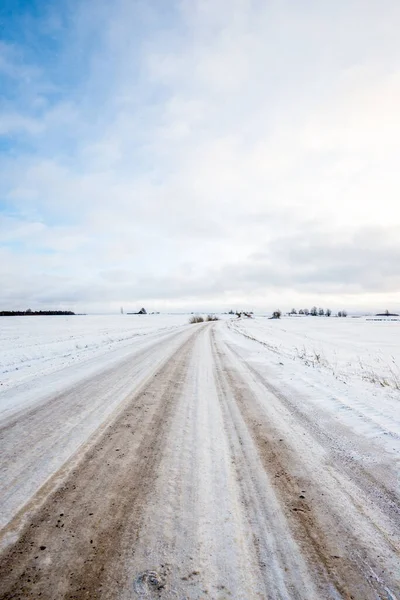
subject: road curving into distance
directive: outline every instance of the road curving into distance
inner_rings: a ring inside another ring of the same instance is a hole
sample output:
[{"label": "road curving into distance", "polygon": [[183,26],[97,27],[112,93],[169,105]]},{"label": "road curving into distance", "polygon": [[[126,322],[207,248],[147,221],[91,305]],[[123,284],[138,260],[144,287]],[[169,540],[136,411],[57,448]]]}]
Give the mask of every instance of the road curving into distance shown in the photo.
[{"label": "road curving into distance", "polygon": [[[400,600],[399,563],[399,496],[383,460],[373,461],[373,450],[327,418],[313,420],[303,410],[298,398],[287,396],[269,382],[254,363],[248,363],[224,334],[224,322],[190,326],[161,339],[102,372],[9,419],[0,430],[1,447],[7,449],[2,464],[2,551],[0,569],[0,598],[54,600],[157,598],[187,600],[213,599]],[[72,429],[83,433],[69,446]],[[369,462],[356,457],[364,452],[370,457]],[[113,405],[115,394],[122,400]],[[98,419],[89,418],[94,411]]]}]

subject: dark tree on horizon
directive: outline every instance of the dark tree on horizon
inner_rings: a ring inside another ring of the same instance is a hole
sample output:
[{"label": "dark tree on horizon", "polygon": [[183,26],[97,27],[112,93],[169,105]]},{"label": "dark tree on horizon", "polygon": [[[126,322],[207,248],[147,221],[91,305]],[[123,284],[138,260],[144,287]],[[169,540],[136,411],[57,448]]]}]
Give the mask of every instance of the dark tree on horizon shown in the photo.
[{"label": "dark tree on horizon", "polygon": [[0,311],[0,316],[67,316],[74,315],[76,314],[72,311],[49,310],[45,311],[32,311],[30,308],[25,311]]}]

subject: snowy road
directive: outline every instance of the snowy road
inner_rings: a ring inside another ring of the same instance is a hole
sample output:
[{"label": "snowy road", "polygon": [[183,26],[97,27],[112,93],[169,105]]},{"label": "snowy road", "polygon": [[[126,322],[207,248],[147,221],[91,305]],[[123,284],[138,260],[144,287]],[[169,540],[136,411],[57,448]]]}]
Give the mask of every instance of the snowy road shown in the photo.
[{"label": "snowy road", "polygon": [[0,599],[128,599],[132,598],[221,599],[313,599],[400,600],[399,561],[400,522],[397,468],[394,451],[400,439],[394,413],[387,412],[384,424],[378,408],[375,425],[366,421],[365,430],[351,426],[360,416],[360,406],[346,408],[346,417],[337,418],[337,413],[308,397],[303,387],[279,385],[279,377],[267,373],[268,349],[232,330],[226,322],[180,327],[149,339],[101,371],[74,382],[39,403],[25,405],[2,420],[1,506],[3,519]]}]

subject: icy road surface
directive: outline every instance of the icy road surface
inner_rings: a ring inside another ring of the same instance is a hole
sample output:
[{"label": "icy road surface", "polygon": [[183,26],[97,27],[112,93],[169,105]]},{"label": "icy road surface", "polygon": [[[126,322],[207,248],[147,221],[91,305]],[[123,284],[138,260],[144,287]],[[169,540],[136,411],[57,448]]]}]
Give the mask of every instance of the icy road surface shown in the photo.
[{"label": "icy road surface", "polygon": [[[394,380],[386,385],[362,376],[357,369],[305,357],[315,351],[314,337],[298,355],[290,335],[306,336],[299,321],[268,322],[260,318],[187,326],[187,317],[150,317],[140,322],[141,335],[134,335],[135,324],[126,317],[117,323],[132,327],[131,338],[119,334],[115,323],[116,342],[108,349],[99,341],[93,356],[81,353],[76,365],[62,365],[54,351],[52,368],[13,379],[0,394],[0,440],[2,453],[0,477],[1,531],[0,598],[54,600],[157,598],[187,600],[213,599],[400,600],[398,454],[400,438],[400,395]],[[321,323],[319,345],[335,344],[339,329]],[[357,339],[347,339],[343,328],[345,355],[358,361]],[[2,363],[19,361],[15,342],[6,351]],[[373,336],[374,323],[364,322],[363,334]],[[387,351],[394,329],[385,334]],[[56,332],[48,332],[49,349]],[[38,364],[52,353],[46,349]]]}]

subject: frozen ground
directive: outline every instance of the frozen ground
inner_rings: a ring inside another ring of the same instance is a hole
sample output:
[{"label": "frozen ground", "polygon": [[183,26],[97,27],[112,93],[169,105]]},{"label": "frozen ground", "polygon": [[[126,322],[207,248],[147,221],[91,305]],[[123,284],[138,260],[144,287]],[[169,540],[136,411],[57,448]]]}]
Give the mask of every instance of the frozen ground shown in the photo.
[{"label": "frozen ground", "polygon": [[[7,382],[0,394],[1,418],[0,502],[3,528],[1,533],[0,598],[79,599],[166,599],[374,600],[400,600],[399,562],[400,538],[399,486],[400,394],[396,384],[399,323],[368,322],[360,319],[237,319],[188,326],[186,317],[147,317],[82,317],[72,323],[36,318],[9,319],[1,334]],[[25,356],[27,365],[21,377],[10,368]],[[30,343],[25,351],[23,337]]]},{"label": "frozen ground", "polygon": [[62,390],[68,385],[98,371],[127,355],[145,346],[150,340],[159,339],[188,323],[188,315],[145,315],[77,316],[23,317],[2,317],[0,321],[0,415],[4,416],[18,409],[23,405],[36,401],[45,394]]},{"label": "frozen ground", "polygon": [[187,323],[188,315],[145,315],[85,316],[22,317],[3,317],[0,321],[0,382],[4,389],[16,386],[25,381],[30,381],[71,365],[89,360],[133,344],[138,338],[169,331]]},{"label": "frozen ground", "polygon": [[311,317],[291,316],[276,320],[261,317],[234,322],[237,330],[265,344],[268,349],[283,357],[294,360],[301,360],[304,364],[315,367],[322,367],[328,370],[335,376],[344,381],[359,379],[376,383],[384,387],[400,390],[400,320],[375,320],[363,317],[357,318]]},{"label": "frozen ground", "polygon": [[303,393],[313,405],[333,414],[336,420],[344,422],[356,432],[371,438],[376,438],[389,450],[399,451],[398,438],[400,431],[400,321],[372,321],[366,318],[341,318],[309,317],[285,317],[279,320],[257,317],[253,319],[233,320],[227,324],[234,343],[240,345],[248,360],[257,363],[279,387],[286,387],[295,384],[295,388]]}]

